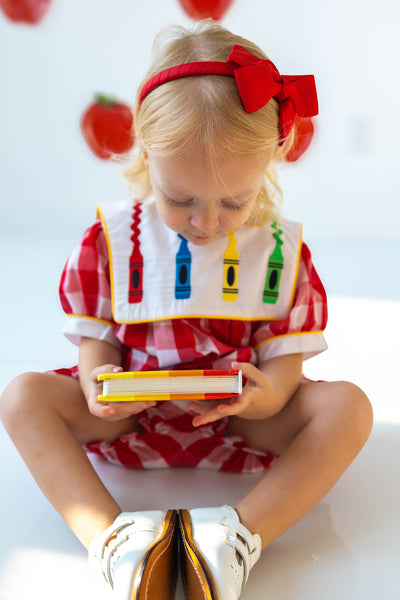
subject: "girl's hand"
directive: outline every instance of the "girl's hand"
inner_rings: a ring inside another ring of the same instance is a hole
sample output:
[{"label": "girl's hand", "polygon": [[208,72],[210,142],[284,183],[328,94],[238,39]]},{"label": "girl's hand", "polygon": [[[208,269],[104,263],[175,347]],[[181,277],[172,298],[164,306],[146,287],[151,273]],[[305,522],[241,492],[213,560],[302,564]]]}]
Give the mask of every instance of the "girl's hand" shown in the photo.
[{"label": "girl's hand", "polygon": [[229,399],[210,401],[207,400],[190,402],[188,407],[198,414],[193,420],[193,425],[198,426],[215,421],[224,417],[237,415],[244,419],[263,419],[273,415],[276,411],[276,393],[267,375],[255,366],[249,363],[242,363],[232,362],[232,369],[242,369],[243,376],[247,378],[247,382],[241,395]]},{"label": "girl's hand", "polygon": [[120,402],[116,403],[108,402],[100,402],[97,395],[101,395],[103,383],[97,380],[98,375],[103,373],[122,372],[122,367],[111,364],[107,364],[96,368],[90,373],[89,380],[86,389],[86,395],[89,411],[94,415],[100,418],[111,421],[117,421],[125,419],[148,408],[156,405],[156,402]]}]

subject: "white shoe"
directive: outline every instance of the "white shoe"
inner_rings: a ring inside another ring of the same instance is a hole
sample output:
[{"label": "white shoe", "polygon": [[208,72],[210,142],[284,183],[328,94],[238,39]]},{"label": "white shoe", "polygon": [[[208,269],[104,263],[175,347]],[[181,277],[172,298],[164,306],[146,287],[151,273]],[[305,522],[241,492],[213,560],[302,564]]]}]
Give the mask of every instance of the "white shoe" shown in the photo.
[{"label": "white shoe", "polygon": [[238,600],[252,568],[259,558],[261,553],[261,537],[257,534],[252,534],[241,524],[237,513],[232,507],[224,506],[219,508],[204,508],[189,510],[179,510],[179,516],[181,535],[181,567],[186,596],[189,600]]},{"label": "white shoe", "polygon": [[110,527],[97,539],[92,542],[89,549],[89,562],[98,571],[102,572],[105,578],[114,590],[119,600],[156,600],[173,598],[177,571],[177,513],[174,509],[167,511],[156,511],[121,513]]}]

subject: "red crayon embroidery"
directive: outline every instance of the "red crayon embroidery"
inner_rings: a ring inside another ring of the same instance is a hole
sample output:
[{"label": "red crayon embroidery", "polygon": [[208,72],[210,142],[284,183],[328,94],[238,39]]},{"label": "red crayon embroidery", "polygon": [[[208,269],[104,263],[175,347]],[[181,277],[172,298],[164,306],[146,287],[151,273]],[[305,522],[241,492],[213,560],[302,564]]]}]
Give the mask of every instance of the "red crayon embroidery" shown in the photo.
[{"label": "red crayon embroidery", "polygon": [[143,295],[143,257],[140,250],[140,244],[139,235],[140,231],[139,227],[140,223],[140,217],[142,208],[140,203],[136,203],[133,210],[131,230],[133,232],[130,239],[133,243],[133,247],[129,262],[129,282],[128,303],[138,303],[142,301]]}]

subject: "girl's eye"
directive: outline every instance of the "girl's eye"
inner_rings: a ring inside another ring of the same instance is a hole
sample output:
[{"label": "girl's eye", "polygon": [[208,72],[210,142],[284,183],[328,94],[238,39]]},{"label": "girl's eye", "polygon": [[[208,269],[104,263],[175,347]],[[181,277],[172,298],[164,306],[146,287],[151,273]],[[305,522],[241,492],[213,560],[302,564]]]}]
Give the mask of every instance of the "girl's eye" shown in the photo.
[{"label": "girl's eye", "polygon": [[246,201],[239,204],[235,204],[226,202],[223,203],[224,208],[230,209],[233,210],[241,210],[245,208],[247,204],[247,201]]},{"label": "girl's eye", "polygon": [[[190,199],[186,200],[178,201],[166,196],[167,203],[172,207],[183,208],[190,206],[194,203],[194,199]],[[229,210],[242,210],[247,206],[248,202],[246,199],[244,202],[238,203],[234,203],[226,201],[222,201],[221,204],[222,207]]]},{"label": "girl's eye", "polygon": [[183,208],[184,207],[191,205],[192,201],[191,199],[184,201],[178,201],[174,200],[171,198],[167,197],[167,201],[170,206]]}]

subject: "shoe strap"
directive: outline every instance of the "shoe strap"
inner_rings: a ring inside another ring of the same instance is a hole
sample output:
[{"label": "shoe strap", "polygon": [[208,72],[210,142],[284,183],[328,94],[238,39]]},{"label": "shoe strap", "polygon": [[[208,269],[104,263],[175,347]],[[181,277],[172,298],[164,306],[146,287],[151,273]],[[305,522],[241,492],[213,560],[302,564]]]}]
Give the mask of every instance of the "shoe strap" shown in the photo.
[{"label": "shoe strap", "polygon": [[120,532],[128,526],[134,524],[134,518],[127,516],[121,516],[97,538],[92,542],[89,548],[89,562],[92,568],[98,572],[102,573],[107,582],[113,587],[113,581],[111,567],[111,558],[121,544],[125,542],[128,536],[120,537]]},{"label": "shoe strap", "polygon": [[250,571],[258,560],[261,554],[261,537],[257,534],[253,534],[245,527],[240,523],[233,523],[224,519],[221,524],[226,526],[230,530],[226,538],[226,543],[232,547],[241,556],[244,571],[243,582],[243,586],[246,584]]}]

